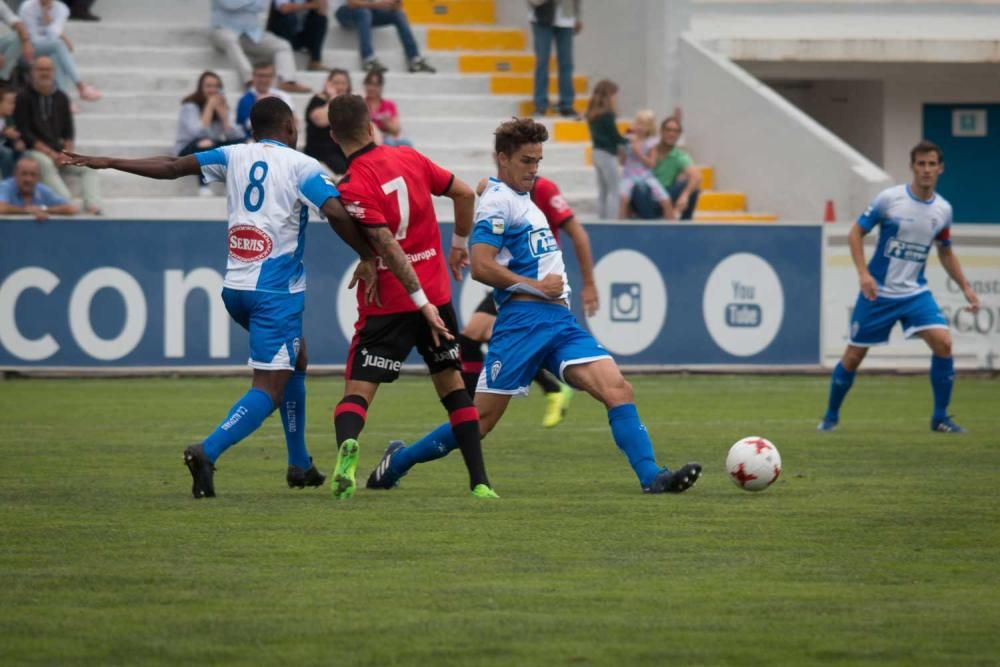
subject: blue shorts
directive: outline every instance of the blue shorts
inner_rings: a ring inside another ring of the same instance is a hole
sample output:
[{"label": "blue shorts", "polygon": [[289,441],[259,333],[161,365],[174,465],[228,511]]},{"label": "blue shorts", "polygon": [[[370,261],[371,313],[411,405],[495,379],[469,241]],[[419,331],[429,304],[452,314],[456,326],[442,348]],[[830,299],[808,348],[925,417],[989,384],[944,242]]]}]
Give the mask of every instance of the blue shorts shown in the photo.
[{"label": "blue shorts", "polygon": [[521,301],[509,301],[500,309],[493,331],[483,368],[478,381],[477,392],[513,395],[527,395],[531,383],[539,368],[544,367],[564,379],[563,373],[566,367],[612,357],[605,348],[588,332],[579,325],[570,310],[560,305]]},{"label": "blue shorts", "polygon": [[892,328],[898,320],[901,324],[904,335],[908,338],[920,331],[933,328],[948,328],[948,322],[928,290],[915,295],[901,298],[890,298],[879,296],[872,302],[859,293],[852,317],[849,344],[864,347],[888,343]]},{"label": "blue shorts", "polygon": [[250,354],[248,365],[255,369],[272,370],[294,370],[302,339],[302,323],[305,293],[275,293],[223,288],[222,297],[226,308],[233,320],[249,332]]}]

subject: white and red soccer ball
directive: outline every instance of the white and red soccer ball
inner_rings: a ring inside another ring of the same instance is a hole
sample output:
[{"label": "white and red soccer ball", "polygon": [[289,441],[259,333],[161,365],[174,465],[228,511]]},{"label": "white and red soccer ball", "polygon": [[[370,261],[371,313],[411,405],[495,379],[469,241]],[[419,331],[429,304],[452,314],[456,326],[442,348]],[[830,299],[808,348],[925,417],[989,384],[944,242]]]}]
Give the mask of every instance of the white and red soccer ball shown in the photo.
[{"label": "white and red soccer ball", "polygon": [[738,486],[747,491],[760,491],[765,489],[777,480],[781,473],[781,459],[777,448],[767,439],[756,436],[749,436],[738,441],[730,448],[726,461],[726,469],[731,480]]}]

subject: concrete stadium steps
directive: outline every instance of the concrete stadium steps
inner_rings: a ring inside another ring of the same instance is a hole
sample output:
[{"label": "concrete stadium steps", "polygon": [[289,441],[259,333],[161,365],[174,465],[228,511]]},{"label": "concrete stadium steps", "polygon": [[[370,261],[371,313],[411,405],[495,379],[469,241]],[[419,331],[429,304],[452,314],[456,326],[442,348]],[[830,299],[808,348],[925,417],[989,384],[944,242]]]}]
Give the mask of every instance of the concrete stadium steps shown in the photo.
[{"label": "concrete stadium steps", "polygon": [[[493,117],[472,117],[464,116],[448,117],[430,116],[426,117],[404,116],[402,126],[404,135],[416,145],[420,145],[449,138],[453,145],[483,145],[491,142],[492,135],[498,124],[498,119]],[[145,114],[139,115],[80,113],[75,120],[77,134],[81,137],[111,136],[136,137],[173,137],[177,126],[177,113],[165,114]]]},{"label": "concrete stadium steps", "polygon": [[[205,44],[186,46],[160,46],[130,45],[126,46],[82,45],[74,51],[77,63],[81,68],[99,68],[111,65],[125,65],[136,68],[171,69],[188,68],[202,70],[226,70],[232,67],[225,55],[209,45]],[[327,66],[360,71],[360,57],[357,49],[337,48],[326,48],[323,52],[323,63]],[[427,58],[440,73],[453,73],[458,72],[461,55],[454,53],[442,52]],[[398,73],[406,73],[408,63],[402,51],[389,51],[379,55],[380,59],[389,69],[388,76]],[[296,59],[300,69],[304,69],[308,59],[306,53],[296,54]],[[362,79],[358,79],[356,85],[360,85]]]},{"label": "concrete stadium steps", "polygon": [[[452,169],[459,165],[468,165],[481,168],[483,175],[495,173],[492,164],[493,146],[491,136],[484,136],[479,144],[457,145],[449,143],[422,144],[418,146],[419,150],[446,169]],[[78,144],[78,152],[90,155],[100,155],[127,158],[132,158],[171,154],[172,142],[158,139],[132,140],[112,139],[114,140],[81,140]],[[555,144],[545,146],[545,158],[542,169],[542,174],[559,182],[556,176],[561,170],[581,170],[589,175],[593,183],[593,171],[589,168],[580,166],[580,147],[571,145],[562,146]]]},{"label": "concrete stadium steps", "polygon": [[[130,174],[109,170],[101,172],[101,191],[104,198],[137,197],[147,196],[154,197],[183,196],[193,196],[197,194],[197,180],[193,177],[174,180],[163,180],[147,179]],[[584,192],[594,187],[594,177],[591,170],[584,168],[554,168],[546,172],[547,176],[559,184],[560,188],[568,192]],[[473,186],[482,178],[495,174],[495,170],[489,170],[476,165],[450,165],[446,167],[459,178]]]},{"label": "concrete stadium steps", "polygon": [[[154,68],[136,68],[124,66],[82,68],[82,78],[97,86],[104,92],[133,91],[139,88],[155,91],[173,91],[183,96],[193,91],[204,68]],[[400,94],[450,95],[461,94],[490,94],[490,77],[486,75],[464,75],[455,73],[415,74],[404,72],[389,72],[386,77],[385,96],[390,99]],[[327,73],[299,71],[297,80],[315,90],[320,90]],[[243,88],[234,69],[221,69],[217,70],[227,90],[237,91]],[[355,87],[359,91],[364,76],[359,70],[350,73]]]},{"label": "concrete stadium steps", "polygon": [[[196,47],[212,46],[210,36],[210,21],[207,9],[208,1],[202,0],[206,6],[203,21],[192,20],[192,16],[180,13],[159,23],[150,21],[126,22],[117,20],[111,12],[103,12],[108,19],[100,22],[89,22],[73,21],[68,23],[67,33],[75,46],[111,44],[121,47],[130,46],[144,46],[153,48]],[[356,31],[341,28],[336,21],[331,21],[324,48],[350,51],[357,55],[359,51],[359,40]],[[397,33],[393,28],[380,28],[373,30],[373,45],[380,58],[391,52],[402,52]],[[411,27],[416,41],[422,49],[427,49],[428,26],[415,26]],[[164,0],[163,5],[172,5],[175,0]]]},{"label": "concrete stadium steps", "polygon": [[[493,74],[490,79],[490,91],[496,95],[510,95],[529,96],[533,94],[534,80],[533,75],[505,74]],[[583,95],[588,92],[588,78],[583,75],[574,75],[573,80],[573,86],[576,94]],[[558,94],[558,81],[557,77],[550,76],[549,87],[549,94]]]},{"label": "concrete stadium steps", "polygon": [[[487,95],[435,95],[403,94],[390,97],[398,106],[403,119],[425,117],[458,116],[491,119],[498,123],[518,113],[520,103],[512,99],[500,99]],[[106,93],[102,99],[96,102],[82,104],[82,113],[76,118],[83,121],[87,116],[114,114],[122,116],[141,115],[165,115],[172,114],[175,120],[182,98],[192,91],[193,87],[182,92],[145,91],[121,92],[117,91]],[[301,120],[312,94],[291,94],[296,115]],[[226,96],[234,110],[240,97],[238,93],[230,92]]]}]

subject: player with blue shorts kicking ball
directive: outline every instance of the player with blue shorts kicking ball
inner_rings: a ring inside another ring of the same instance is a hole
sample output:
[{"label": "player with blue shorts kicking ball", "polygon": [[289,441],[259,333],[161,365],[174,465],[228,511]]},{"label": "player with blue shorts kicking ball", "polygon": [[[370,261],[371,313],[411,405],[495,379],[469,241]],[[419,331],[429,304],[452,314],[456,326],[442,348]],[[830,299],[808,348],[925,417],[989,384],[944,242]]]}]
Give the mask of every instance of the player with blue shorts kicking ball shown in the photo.
[{"label": "player with blue shorts kicking ball", "polygon": [[[527,118],[505,122],[494,132],[499,178],[491,178],[480,200],[470,242],[472,278],[492,287],[498,311],[490,345],[478,382],[475,398],[481,434],[485,437],[499,421],[513,396],[526,394],[539,368],[545,367],[573,387],[587,392],[606,406],[613,439],[626,456],[645,493],[683,492],[692,486],[701,474],[701,465],[693,462],[672,471],[657,464],[650,437],[638,414],[631,387],[608,352],[576,320],[569,308],[570,294],[562,254],[546,218],[530,196],[548,136],[545,126]],[[368,481],[368,488],[392,488],[413,465],[443,457],[458,446],[447,422],[408,448],[398,441],[392,443]]]},{"label": "player with blue shorts kicking ball", "polygon": [[[326,477],[312,463],[305,444],[306,374],[307,363],[306,344],[302,329],[306,278],[302,260],[310,206],[321,211],[337,234],[363,258],[350,286],[360,281],[368,298],[375,298],[376,276],[375,255],[339,200],[340,193],[315,159],[295,150],[297,132],[292,109],[278,98],[262,98],[249,112],[256,143],[226,146],[186,156],[124,159],[63,154],[62,162],[97,169],[114,169],[152,178],[169,179],[202,174],[209,180],[225,181],[228,195],[228,261],[222,297],[230,316],[249,333],[250,365],[253,369],[252,388],[234,404],[217,428],[205,439],[184,449],[184,460],[193,479],[192,493],[195,498],[214,497],[214,464],[226,450],[254,432],[276,408],[280,410],[288,454],[287,481],[290,487],[321,486]],[[435,307],[430,304],[420,311],[435,330],[446,330]],[[400,279],[420,283],[410,264],[404,263],[398,270]]]},{"label": "player with blue shorts kicking ball", "polygon": [[[965,277],[951,244],[952,206],[934,190],[944,164],[942,149],[931,142],[923,140],[911,150],[912,183],[886,189],[878,195],[849,232],[848,239],[852,257],[859,276],[860,292],[852,316],[849,343],[842,358],[833,371],[827,410],[817,429],[832,432],[838,425],[841,405],[870,346],[886,344],[895,323],[900,321],[905,337],[920,336],[932,350],[930,378],[934,399],[930,428],[934,432],[961,433],[965,431],[947,413],[954,382],[954,364],[948,323],[927,287],[924,272],[931,246],[936,244],[940,262],[950,278],[960,286],[972,312],[979,309],[979,299]],[[862,238],[878,225],[880,231],[873,258],[866,265]]]}]

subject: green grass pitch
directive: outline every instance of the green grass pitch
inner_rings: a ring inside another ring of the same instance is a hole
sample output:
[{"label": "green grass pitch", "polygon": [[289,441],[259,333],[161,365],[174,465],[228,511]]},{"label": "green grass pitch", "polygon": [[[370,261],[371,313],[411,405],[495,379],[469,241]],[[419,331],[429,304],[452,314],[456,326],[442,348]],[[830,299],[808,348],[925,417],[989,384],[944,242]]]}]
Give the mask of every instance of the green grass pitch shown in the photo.
[{"label": "green grass pitch", "polygon": [[[247,385],[246,378],[0,381],[0,665],[299,664],[352,665],[996,665],[1000,659],[1000,380],[968,377],[957,381],[953,410],[970,434],[955,436],[929,433],[930,390],[926,377],[878,377],[861,375],[845,406],[841,430],[829,435],[813,431],[826,399],[826,377],[677,376],[633,378],[640,410],[663,464],[702,460],[706,473],[692,492],[678,496],[644,496],[612,441],[601,406],[577,394],[567,421],[551,431],[538,427],[544,405],[539,395],[515,402],[486,445],[486,460],[501,501],[476,501],[469,496],[460,455],[417,468],[391,492],[359,491],[353,500],[335,504],[328,489],[291,490],[286,487],[284,447],[278,415],[220,460],[214,500],[193,501],[182,446],[207,434]],[[361,483],[392,436],[412,440],[445,418],[425,378],[408,378],[382,389],[362,439]],[[746,435],[766,435],[781,449],[785,472],[773,487],[761,494],[743,493],[726,478],[723,463],[730,443]],[[329,413],[343,386],[338,378],[313,378],[309,385],[309,446],[321,469],[331,470],[335,454]]]}]

